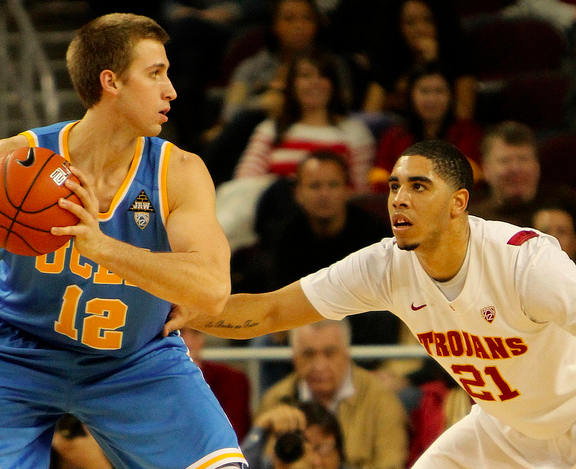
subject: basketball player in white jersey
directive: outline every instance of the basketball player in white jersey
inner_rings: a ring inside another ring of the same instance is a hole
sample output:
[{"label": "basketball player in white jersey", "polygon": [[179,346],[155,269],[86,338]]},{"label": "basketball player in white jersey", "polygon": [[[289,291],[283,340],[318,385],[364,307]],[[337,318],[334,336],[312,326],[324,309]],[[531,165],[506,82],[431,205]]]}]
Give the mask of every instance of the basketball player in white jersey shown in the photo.
[{"label": "basketball player in white jersey", "polygon": [[369,310],[391,310],[404,321],[426,349],[461,385],[476,402],[470,414],[445,432],[416,463],[414,468],[567,469],[576,465],[576,287],[576,266],[561,249],[555,239],[537,231],[469,216],[467,208],[472,181],[472,171],[465,157],[454,147],[441,141],[426,141],[411,146],[397,162],[389,179],[390,193],[388,205],[394,237],[369,246],[322,270],[274,292],[256,295],[233,295],[223,313],[211,319],[180,310],[167,325],[166,332],[184,322],[193,327],[223,337],[244,338],[290,328],[327,318],[336,319]]}]

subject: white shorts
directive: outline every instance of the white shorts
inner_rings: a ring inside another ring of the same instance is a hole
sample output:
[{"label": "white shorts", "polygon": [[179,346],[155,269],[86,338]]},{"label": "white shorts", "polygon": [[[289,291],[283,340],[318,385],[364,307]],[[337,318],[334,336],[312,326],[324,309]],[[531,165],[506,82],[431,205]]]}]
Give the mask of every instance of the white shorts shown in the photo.
[{"label": "white shorts", "polygon": [[560,437],[548,440],[537,440],[526,436],[490,416],[476,404],[468,415],[455,424],[439,437],[412,467],[412,469],[477,469],[481,468],[492,469],[574,469],[576,465],[576,425],[568,432]]}]

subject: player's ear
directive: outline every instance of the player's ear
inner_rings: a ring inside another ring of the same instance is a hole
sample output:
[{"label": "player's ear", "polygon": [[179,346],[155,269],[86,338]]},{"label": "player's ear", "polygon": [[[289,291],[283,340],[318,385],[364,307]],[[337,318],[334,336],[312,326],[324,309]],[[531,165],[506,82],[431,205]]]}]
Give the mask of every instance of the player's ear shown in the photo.
[{"label": "player's ear", "polygon": [[466,211],[468,206],[469,198],[469,193],[467,189],[463,189],[463,188],[458,190],[453,193],[453,202],[451,212],[452,217],[456,218]]},{"label": "player's ear", "polygon": [[116,95],[117,90],[116,81],[116,77],[115,73],[108,69],[101,71],[100,77],[100,81],[104,92],[108,92]]}]

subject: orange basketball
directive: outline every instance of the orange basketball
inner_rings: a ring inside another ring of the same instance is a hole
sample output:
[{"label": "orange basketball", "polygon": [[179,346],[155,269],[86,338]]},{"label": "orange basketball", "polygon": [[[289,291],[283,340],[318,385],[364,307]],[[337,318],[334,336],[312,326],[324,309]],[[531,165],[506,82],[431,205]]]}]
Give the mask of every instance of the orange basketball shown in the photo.
[{"label": "orange basketball", "polygon": [[60,227],[75,225],[80,221],[70,212],[61,208],[58,204],[59,198],[66,198],[80,204],[80,199],[63,184],[69,178],[79,181],[70,171],[69,164],[63,157],[48,149],[39,147],[24,147],[15,150],[6,156],[0,163],[0,246],[15,254],[35,256],[53,252],[69,241],[70,237],[51,235],[50,230],[53,226]]}]

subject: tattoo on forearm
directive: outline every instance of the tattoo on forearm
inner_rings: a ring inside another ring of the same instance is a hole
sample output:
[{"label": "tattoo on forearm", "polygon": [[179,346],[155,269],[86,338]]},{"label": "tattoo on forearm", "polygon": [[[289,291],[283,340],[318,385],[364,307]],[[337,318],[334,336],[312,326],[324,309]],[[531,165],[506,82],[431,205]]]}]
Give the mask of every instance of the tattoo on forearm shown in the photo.
[{"label": "tattoo on forearm", "polygon": [[232,322],[223,320],[215,321],[217,322],[211,321],[207,322],[203,327],[210,328],[220,328],[237,329],[254,327],[260,324],[249,319],[242,324],[233,324]]}]

